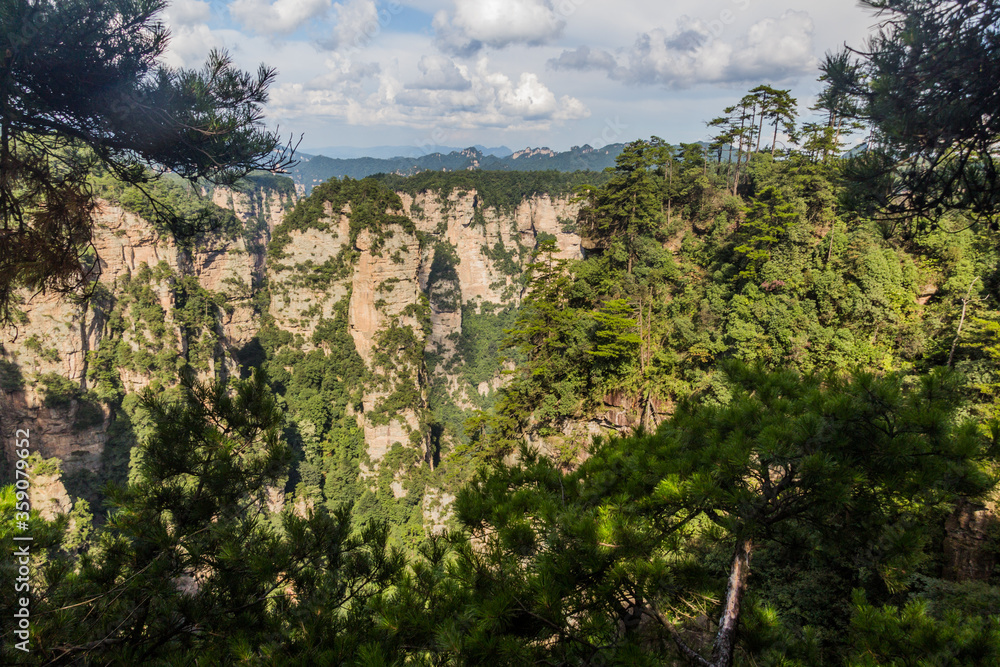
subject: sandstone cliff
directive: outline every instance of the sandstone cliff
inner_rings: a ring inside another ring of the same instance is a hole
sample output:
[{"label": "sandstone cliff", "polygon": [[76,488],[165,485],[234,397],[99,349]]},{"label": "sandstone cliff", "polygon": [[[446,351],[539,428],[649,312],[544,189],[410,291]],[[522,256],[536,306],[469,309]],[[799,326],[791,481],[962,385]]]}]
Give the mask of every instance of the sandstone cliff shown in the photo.
[{"label": "sandstone cliff", "polygon": [[[248,250],[246,237],[208,233],[183,246],[157,231],[156,226],[115,204],[101,200],[96,212],[93,245],[97,257],[96,280],[86,300],[52,293],[24,294],[18,328],[5,332],[2,344],[3,383],[0,389],[0,430],[9,460],[10,433],[19,428],[30,429],[32,448],[46,458],[55,457],[61,460],[63,475],[84,472],[101,474],[108,435],[115,412],[100,390],[101,380],[115,385],[123,394],[134,393],[149,385],[164,368],[161,362],[189,358],[200,345],[213,348],[198,371],[203,376],[238,372],[231,353],[256,335],[250,294],[255,276],[262,268],[262,252]],[[177,295],[189,296],[195,285],[215,298],[212,331],[198,331],[180,315]],[[260,199],[236,193],[237,213],[243,221],[280,217],[274,207],[291,205],[292,199],[270,196],[268,209],[259,208]],[[95,363],[105,362],[112,377],[95,378]],[[184,279],[192,279],[194,284],[183,285]],[[169,370],[176,377],[176,363]]]},{"label": "sandstone cliff", "polygon": [[[109,476],[108,466],[121,468],[137,438],[127,397],[150,385],[169,386],[183,364],[205,379],[235,376],[241,363],[267,363],[279,376],[274,387],[287,398],[293,439],[303,448],[299,489],[313,502],[343,497],[374,507],[391,499],[399,505],[392,519],[443,527],[452,488],[439,488],[449,472],[434,469],[456,442],[464,415],[485,405],[503,379],[494,351],[472,360],[469,324],[474,321],[498,340],[522,296],[522,274],[540,235],[554,236],[563,258],[581,258],[581,242],[575,231],[577,208],[566,196],[535,195],[507,209],[484,207],[476,189],[443,193],[433,190],[359,203],[340,197],[318,203],[314,217],[283,225],[293,194],[261,188],[207,193],[215,204],[235,213],[243,225],[243,233],[206,234],[180,245],[137,215],[104,201],[100,206],[94,240],[101,272],[90,300],[81,301],[49,294],[26,295],[23,325],[3,344],[3,429],[31,428],[33,447],[45,457],[60,458],[64,476]],[[350,498],[339,491],[357,482],[361,484]],[[308,372],[324,373],[325,380],[308,380]],[[271,235],[281,239],[268,251]]]}]

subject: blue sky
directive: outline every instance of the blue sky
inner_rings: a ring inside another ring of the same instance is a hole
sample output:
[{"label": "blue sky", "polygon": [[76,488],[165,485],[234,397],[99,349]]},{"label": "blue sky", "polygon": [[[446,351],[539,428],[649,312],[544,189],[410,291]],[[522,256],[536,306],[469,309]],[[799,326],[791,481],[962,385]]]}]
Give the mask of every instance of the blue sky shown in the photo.
[{"label": "blue sky", "polygon": [[433,145],[547,146],[559,150],[586,143],[597,145],[656,135],[673,142],[707,139],[705,123],[759,82],[790,89],[806,115],[819,89],[817,68],[824,54],[846,43],[860,47],[876,19],[851,0],[676,0],[672,2],[628,0],[171,0],[164,17],[173,35],[166,62],[178,67],[199,67],[211,48],[227,48],[242,67],[253,70],[262,62],[279,70],[267,111],[270,123],[285,133],[304,134],[303,150],[324,146]]}]

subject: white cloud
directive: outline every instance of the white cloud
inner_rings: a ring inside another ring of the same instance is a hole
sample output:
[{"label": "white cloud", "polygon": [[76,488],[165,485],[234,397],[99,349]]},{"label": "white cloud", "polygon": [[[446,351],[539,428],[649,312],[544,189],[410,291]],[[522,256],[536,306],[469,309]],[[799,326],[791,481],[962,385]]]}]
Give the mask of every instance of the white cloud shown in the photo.
[{"label": "white cloud", "polygon": [[424,76],[416,85],[404,85],[398,72],[386,68],[369,67],[357,70],[358,65],[340,54],[334,54],[327,62],[329,72],[308,85],[288,84],[278,86],[273,92],[269,106],[272,112],[284,118],[320,116],[358,126],[390,125],[427,130],[442,128],[480,129],[485,128],[544,129],[555,123],[588,117],[591,113],[580,100],[567,96],[558,97],[532,72],[522,72],[515,81],[501,72],[491,70],[487,58],[480,58],[474,68],[456,64],[449,59],[436,56],[423,58],[419,67]]},{"label": "white cloud", "polygon": [[356,93],[360,92],[359,86],[369,80],[377,78],[382,70],[378,62],[363,62],[345,55],[333,53],[325,61],[326,73],[309,81],[306,85],[306,90],[327,90],[339,87],[345,89],[350,87],[352,92]]},{"label": "white cloud", "polygon": [[516,86],[509,78],[502,74],[489,74],[483,66],[481,73],[484,81],[492,87],[498,109],[505,114],[532,120],[544,119],[553,116],[558,110],[558,104],[554,95],[538,78],[534,73],[522,73]]},{"label": "white cloud", "polygon": [[201,0],[174,0],[166,8],[163,14],[164,21],[170,30],[170,41],[164,57],[165,64],[174,68],[199,67],[212,49],[221,47],[222,43],[206,23],[213,18],[210,4]]},{"label": "white cloud", "polygon": [[[322,45],[327,48],[341,50],[362,48],[368,44],[381,32],[384,22],[374,0],[349,0],[346,2],[333,4],[337,17],[332,39],[325,41]],[[389,13],[383,12],[385,16],[391,17]]]},{"label": "white cloud", "polygon": [[[268,110],[269,122],[309,135],[316,145],[341,142],[324,139],[342,132],[347,143],[406,142],[442,128],[467,143],[568,146],[601,136],[608,142],[652,134],[691,141],[705,134],[704,122],[733,100],[736,89],[767,82],[789,89],[802,101],[815,98],[816,58],[847,43],[859,46],[873,18],[852,4],[794,0],[773,0],[766,3],[737,0],[617,0],[613,3],[588,0],[233,0],[171,0],[162,15],[173,37],[164,61],[172,66],[201,67],[210,48],[227,48],[242,69],[253,72],[262,60],[279,71]],[[613,138],[603,137],[606,128],[620,119],[626,130],[615,130]],[[482,54],[490,55],[485,74],[477,64]],[[241,27],[227,5],[243,11]],[[555,72],[540,67],[548,59]],[[567,69],[585,73],[566,77]]]},{"label": "white cloud", "polygon": [[467,67],[457,65],[452,59],[445,56],[433,55],[423,55],[417,65],[422,75],[418,81],[407,85],[407,88],[431,90],[448,90],[461,91],[470,89],[472,84],[467,75]]},{"label": "white cloud", "polygon": [[610,53],[601,49],[592,49],[585,45],[571,50],[566,50],[557,58],[549,59],[549,66],[555,69],[574,70],[606,70],[610,72],[617,68],[618,64],[614,56]]},{"label": "white cloud", "polygon": [[561,35],[566,23],[556,11],[551,0],[456,0],[453,15],[443,10],[436,13],[433,22],[438,44],[444,50],[461,55],[470,55],[477,52],[484,46],[499,48],[514,44],[540,45],[548,42]]},{"label": "white cloud", "polygon": [[803,74],[816,72],[818,62],[813,53],[813,22],[807,13],[788,9],[780,17],[763,19],[753,24],[743,34],[736,33],[736,27],[717,21],[706,21],[685,16],[679,18],[673,33],[659,27],[640,34],[632,47],[617,57],[607,51],[585,47],[564,51],[559,57],[549,60],[549,66],[556,69],[603,70],[612,78],[635,84],[658,84],[673,88],[684,88],[700,84],[734,83],[758,80],[777,81],[787,80]]},{"label": "white cloud", "polygon": [[258,33],[267,34],[287,34],[293,32],[308,21],[324,16],[331,8],[331,0],[249,0],[236,0],[229,5],[229,11],[233,18],[245,27]]},{"label": "white cloud", "polygon": [[165,57],[166,65],[177,68],[198,68],[203,65],[211,49],[219,49],[224,47],[223,41],[205,23],[192,25],[182,25],[172,29],[170,42]]},{"label": "white cloud", "polygon": [[788,10],[778,18],[769,18],[756,23],[749,29],[746,40],[741,49],[736,55],[736,63],[737,69],[746,64],[749,76],[760,76],[762,71],[773,70],[787,76],[801,73],[805,70],[815,72],[819,64],[813,55],[813,45],[814,23],[807,12]]},{"label": "white cloud", "polygon": [[211,17],[211,8],[208,2],[197,0],[173,0],[167,7],[164,12],[164,16],[168,24],[174,27],[185,26],[191,26],[200,23],[206,23]]}]

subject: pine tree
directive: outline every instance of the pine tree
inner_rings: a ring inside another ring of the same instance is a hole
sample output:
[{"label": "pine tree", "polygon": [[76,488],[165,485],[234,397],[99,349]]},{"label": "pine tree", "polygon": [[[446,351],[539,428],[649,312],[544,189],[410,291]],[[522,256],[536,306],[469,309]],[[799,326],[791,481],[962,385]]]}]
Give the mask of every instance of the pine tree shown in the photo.
[{"label": "pine tree", "polygon": [[738,277],[754,282],[759,278],[760,269],[770,258],[771,248],[781,240],[786,233],[789,225],[794,223],[797,217],[795,208],[777,188],[770,186],[759,193],[757,197],[751,199],[747,212],[745,222],[741,225],[738,239],[742,242],[735,247],[735,251],[744,257],[743,266]]},{"label": "pine tree", "polygon": [[997,39],[1000,5],[996,0],[957,3],[946,0],[864,0],[864,4],[879,15],[879,30],[862,49],[829,55],[822,67],[827,88],[820,101],[834,113],[861,121],[872,128],[869,154],[853,163],[847,175],[866,191],[873,207],[892,218],[928,217],[936,220],[945,210],[966,210],[983,219],[991,219],[1000,209],[1000,171],[997,164],[996,147],[1000,132],[1000,92],[995,84],[1000,76],[1000,43]]},{"label": "pine tree", "polygon": [[797,114],[796,107],[797,101],[790,96],[790,91],[770,88],[769,104],[764,114],[765,118],[771,122],[774,128],[771,145],[771,156],[775,155],[779,125],[784,133],[795,138],[795,121]]},{"label": "pine tree", "polygon": [[598,325],[595,335],[598,342],[593,349],[586,351],[590,355],[614,362],[620,362],[629,360],[635,355],[641,342],[641,338],[636,331],[638,324],[635,318],[631,317],[633,309],[626,299],[614,299],[606,302],[602,308],[593,316]]},{"label": "pine tree", "polygon": [[588,223],[590,236],[598,241],[614,255],[619,247],[627,274],[631,275],[641,239],[655,234],[660,229],[662,216],[662,205],[657,184],[652,169],[661,153],[660,146],[652,146],[647,142],[639,140],[628,144],[617,158],[613,176],[606,186],[598,192],[586,210],[581,212],[581,219]]},{"label": "pine tree", "polygon": [[[961,400],[952,376],[931,373],[916,390],[904,391],[899,378],[860,375],[851,379],[762,372],[730,365],[731,398],[727,405],[682,404],[656,434],[604,441],[578,470],[564,475],[539,455],[523,450],[518,464],[485,470],[457,499],[458,515],[478,546],[459,545],[452,575],[459,604],[448,613],[467,619],[453,628],[450,645],[479,655],[509,647],[522,660],[564,663],[603,661],[626,664],[661,664],[672,657],[665,639],[692,665],[723,667],[732,665],[746,609],[767,602],[766,591],[776,589],[787,595],[773,600],[796,618],[811,604],[812,574],[801,562],[789,569],[780,568],[786,549],[813,554],[824,563],[821,615],[805,617],[847,628],[852,586],[885,600],[885,591],[905,589],[922,561],[933,517],[958,495],[982,493],[991,482],[978,466],[986,443],[973,423],[957,424],[953,416]],[[705,647],[692,642],[707,633],[686,626],[684,608],[702,609],[706,595],[719,601],[704,610],[720,619]]]},{"label": "pine tree", "polygon": [[[662,193],[662,199],[666,201],[666,222],[669,227],[672,220],[672,204],[677,195],[677,190],[675,184],[675,173],[677,166],[674,147],[667,143],[661,137],[653,136],[650,140],[650,152],[653,157],[653,162],[663,174]],[[665,213],[661,202],[661,214]]]},{"label": "pine tree", "polygon": [[46,596],[36,600],[39,613],[32,652],[47,664],[148,664],[152,661],[229,663],[242,662],[264,650],[287,656],[317,655],[318,662],[338,663],[351,656],[366,639],[373,620],[355,615],[353,608],[386,588],[401,566],[401,556],[387,547],[388,528],[374,524],[354,534],[349,509],[269,512],[275,491],[280,492],[290,453],[280,436],[284,417],[261,372],[255,370],[249,380],[204,386],[186,379],[176,401],[145,391],[142,403],[155,428],[138,452],[136,480],[110,495],[116,509],[77,559],[53,558],[45,565]]},{"label": "pine tree", "polygon": [[86,178],[97,165],[125,183],[141,185],[155,172],[171,172],[193,181],[200,178],[228,184],[255,169],[276,170],[289,165],[289,152],[279,150],[279,137],[264,128],[262,107],[276,72],[262,66],[255,76],[236,69],[227,54],[214,52],[202,71],[169,69],[160,63],[169,37],[158,17],[167,0],[8,0],[0,4],[0,284],[0,324],[10,323],[13,294],[17,288],[74,290],[94,276],[94,262],[83,255],[91,240],[93,202]]}]

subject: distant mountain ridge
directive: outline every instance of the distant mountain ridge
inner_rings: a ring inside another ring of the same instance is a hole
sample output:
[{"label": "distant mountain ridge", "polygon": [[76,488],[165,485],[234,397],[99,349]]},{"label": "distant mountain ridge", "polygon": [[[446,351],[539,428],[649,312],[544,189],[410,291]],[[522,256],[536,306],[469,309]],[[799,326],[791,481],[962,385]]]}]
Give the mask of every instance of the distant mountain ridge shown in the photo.
[{"label": "distant mountain ridge", "polygon": [[[350,159],[367,158],[390,159],[402,157],[411,158],[418,158],[433,153],[447,154],[453,152],[460,152],[464,148],[460,146],[426,145],[410,144],[412,145],[385,145],[369,147],[336,146],[307,149],[302,152],[316,157],[320,155],[333,159]],[[510,156],[514,151],[506,146],[488,147],[476,143],[473,147],[485,155],[494,155],[501,158]]]},{"label": "distant mountain ridge", "polygon": [[478,169],[489,171],[600,171],[615,164],[615,159],[624,149],[624,142],[597,148],[588,145],[572,147],[569,151],[557,152],[547,147],[529,148],[503,156],[485,152],[477,146],[445,153],[437,152],[417,157],[400,156],[389,158],[368,157],[348,158],[332,158],[321,155],[301,155],[299,163],[288,173],[298,185],[303,186],[307,194],[316,186],[334,177],[349,177],[358,179],[381,173],[408,176],[424,171],[454,171]]}]

